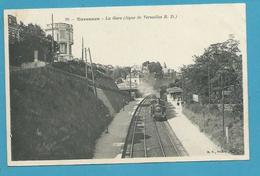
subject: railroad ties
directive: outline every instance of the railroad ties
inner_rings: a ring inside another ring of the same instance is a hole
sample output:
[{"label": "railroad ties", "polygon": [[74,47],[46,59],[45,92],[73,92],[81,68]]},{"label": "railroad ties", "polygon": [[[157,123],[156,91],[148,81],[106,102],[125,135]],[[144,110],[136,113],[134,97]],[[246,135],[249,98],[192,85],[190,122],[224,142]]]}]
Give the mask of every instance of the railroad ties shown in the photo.
[{"label": "railroad ties", "polygon": [[167,125],[168,121],[156,121],[152,118],[151,113],[151,100],[153,99],[149,96],[144,98],[144,99],[138,106],[133,116],[130,126],[128,130],[128,134],[126,139],[124,149],[122,154],[122,158],[133,158],[156,157],[167,157],[182,156],[184,155],[182,149],[178,146],[180,145],[179,141],[176,141],[176,136],[174,136],[172,131]]}]

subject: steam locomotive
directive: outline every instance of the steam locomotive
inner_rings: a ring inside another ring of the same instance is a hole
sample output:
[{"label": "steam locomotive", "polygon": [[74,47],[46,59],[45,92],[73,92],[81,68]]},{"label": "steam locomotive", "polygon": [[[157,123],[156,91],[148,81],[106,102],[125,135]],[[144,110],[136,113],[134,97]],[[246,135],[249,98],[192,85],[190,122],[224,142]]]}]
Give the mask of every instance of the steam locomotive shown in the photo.
[{"label": "steam locomotive", "polygon": [[166,100],[164,96],[162,100],[162,98],[154,98],[151,103],[151,114],[154,119],[158,121],[162,121],[167,120],[166,115],[166,104],[167,98]]}]

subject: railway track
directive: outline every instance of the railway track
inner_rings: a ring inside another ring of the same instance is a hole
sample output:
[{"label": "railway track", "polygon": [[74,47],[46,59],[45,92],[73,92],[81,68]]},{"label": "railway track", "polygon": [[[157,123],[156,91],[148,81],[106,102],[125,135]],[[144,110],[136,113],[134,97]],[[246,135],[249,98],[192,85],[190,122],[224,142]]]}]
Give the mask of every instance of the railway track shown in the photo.
[{"label": "railway track", "polygon": [[155,121],[151,116],[150,106],[151,96],[148,96],[143,99],[137,107],[135,111],[129,128],[122,155],[122,158],[133,158],[156,157],[162,157],[181,156],[184,154],[178,150],[179,146],[175,144],[175,140],[170,131],[171,130],[167,125],[168,122],[162,121]]},{"label": "railway track", "polygon": [[179,150],[171,136],[170,137],[169,131],[170,129],[166,127],[166,123],[168,122],[162,122],[154,121],[156,125],[155,124],[156,128],[158,137],[158,140],[162,141],[161,142],[161,147],[164,153],[163,157],[178,156],[182,156],[182,155],[179,151]]}]

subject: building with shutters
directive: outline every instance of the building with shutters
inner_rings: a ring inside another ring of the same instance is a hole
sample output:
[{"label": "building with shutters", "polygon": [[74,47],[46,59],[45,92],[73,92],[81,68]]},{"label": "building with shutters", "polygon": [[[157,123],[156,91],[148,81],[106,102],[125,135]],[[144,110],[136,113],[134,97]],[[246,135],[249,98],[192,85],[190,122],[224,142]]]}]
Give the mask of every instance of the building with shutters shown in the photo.
[{"label": "building with shutters", "polygon": [[73,59],[72,51],[73,39],[73,25],[65,23],[54,23],[52,28],[52,24],[47,24],[47,28],[45,29],[46,35],[51,35],[51,37],[53,33],[54,37],[54,41],[55,41],[58,43],[59,47],[59,51],[57,54],[57,61],[68,61]]}]

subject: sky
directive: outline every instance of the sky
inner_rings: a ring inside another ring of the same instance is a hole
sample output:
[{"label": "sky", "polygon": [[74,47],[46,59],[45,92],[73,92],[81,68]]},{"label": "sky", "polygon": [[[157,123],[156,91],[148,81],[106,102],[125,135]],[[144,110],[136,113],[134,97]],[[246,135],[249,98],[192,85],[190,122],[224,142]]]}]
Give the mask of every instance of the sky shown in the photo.
[{"label": "sky", "polygon": [[[41,9],[19,10],[8,10],[5,14],[12,14],[16,16],[18,21],[22,21],[26,24],[31,23],[40,25],[44,29],[47,24],[51,23],[51,13],[54,17],[54,22],[65,22],[73,25],[73,31],[74,43],[72,49],[74,57],[81,58],[81,40],[84,36],[85,46],[90,48],[94,62],[104,64],[123,66],[140,65],[147,60],[152,61],[158,61],[163,65],[164,61],[168,67],[177,70],[184,65],[193,63],[193,55],[200,55],[210,44],[222,42],[228,39],[230,34],[234,34],[235,38],[240,41],[240,48],[242,51],[242,55],[246,54],[246,31],[245,4],[212,4],[210,5],[194,5],[160,6],[110,7],[101,7],[61,9]],[[77,18],[98,18],[101,20],[88,20],[82,21]],[[136,17],[130,20],[127,17]],[[112,20],[104,20],[109,17]],[[163,18],[166,14],[168,18]],[[117,17],[122,17],[121,21]],[[137,19],[138,15],[141,19]]]}]

